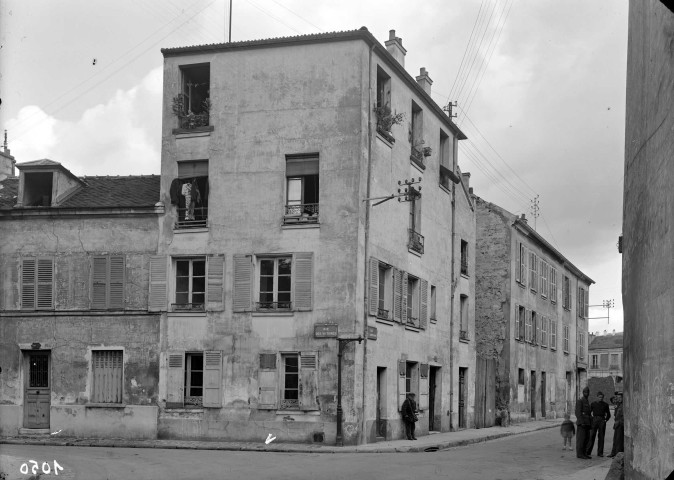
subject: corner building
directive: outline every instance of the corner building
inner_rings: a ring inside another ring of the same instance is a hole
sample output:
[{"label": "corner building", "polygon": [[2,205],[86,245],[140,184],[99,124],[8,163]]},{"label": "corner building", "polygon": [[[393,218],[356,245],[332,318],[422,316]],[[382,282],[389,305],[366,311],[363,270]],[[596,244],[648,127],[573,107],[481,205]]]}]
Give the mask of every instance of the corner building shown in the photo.
[{"label": "corner building", "polygon": [[393,30],[384,47],[364,28],[354,31],[232,43],[165,49],[161,181],[161,200],[168,208],[160,223],[158,253],[151,261],[150,308],[161,314],[158,438],[205,438],[260,441],[272,431],[279,441],[335,443],[337,434],[338,340],[328,333],[338,331],[339,338],[364,338],[343,345],[342,372],[343,443],[352,444],[404,437],[400,408],[407,392],[415,392],[421,410],[417,434],[471,427],[474,423],[474,205],[456,161],[457,142],[466,137],[430,97],[432,80],[424,68],[415,79],[404,68],[405,49]]}]

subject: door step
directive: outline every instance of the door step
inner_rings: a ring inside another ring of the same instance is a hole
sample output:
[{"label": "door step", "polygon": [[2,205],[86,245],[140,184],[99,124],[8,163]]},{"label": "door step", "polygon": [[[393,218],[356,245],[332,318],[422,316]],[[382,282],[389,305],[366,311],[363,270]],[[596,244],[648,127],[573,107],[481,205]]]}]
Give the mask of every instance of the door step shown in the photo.
[{"label": "door step", "polygon": [[21,436],[47,436],[51,433],[50,429],[23,428],[19,428],[18,432],[20,437]]}]

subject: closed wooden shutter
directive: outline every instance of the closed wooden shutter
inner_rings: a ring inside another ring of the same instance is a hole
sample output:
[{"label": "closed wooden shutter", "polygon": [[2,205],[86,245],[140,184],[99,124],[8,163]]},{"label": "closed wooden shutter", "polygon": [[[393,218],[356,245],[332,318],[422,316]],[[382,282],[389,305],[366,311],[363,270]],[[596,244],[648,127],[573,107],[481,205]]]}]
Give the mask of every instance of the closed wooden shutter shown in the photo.
[{"label": "closed wooden shutter", "polygon": [[584,318],[588,318],[589,316],[589,290],[584,290],[584,296],[583,294],[584,304]]},{"label": "closed wooden shutter", "polygon": [[277,399],[278,395],[277,380],[277,354],[273,353],[261,353],[259,356],[260,363],[258,373],[258,382],[259,392],[257,409],[276,409],[278,403]]},{"label": "closed wooden shutter", "polygon": [[520,339],[519,331],[520,327],[519,309],[519,305],[515,303],[515,327],[514,338],[516,339]]},{"label": "closed wooden shutter", "polygon": [[233,311],[238,312],[251,311],[251,303],[253,282],[252,277],[252,257],[249,255],[234,255],[234,278],[233,301]]},{"label": "closed wooden shutter", "polygon": [[533,318],[532,319],[534,323],[534,344],[538,344],[540,343],[541,335],[541,327],[542,319],[539,315],[535,315],[537,316]]},{"label": "closed wooden shutter", "polygon": [[34,310],[35,308],[36,284],[36,258],[24,258],[22,262],[21,275],[21,282],[22,286],[21,295],[21,309]]},{"label": "closed wooden shutter", "polygon": [[185,377],[184,368],[185,357],[183,352],[174,351],[172,352],[168,352],[167,357],[168,368],[167,369],[167,408],[182,408],[184,405],[184,381]]},{"label": "closed wooden shutter", "polygon": [[369,266],[370,270],[369,275],[370,280],[369,299],[369,314],[376,316],[378,312],[379,298],[379,261],[375,258],[371,256]]},{"label": "closed wooden shutter", "polygon": [[424,411],[428,410],[429,406],[429,384],[428,386],[429,364],[420,364],[419,377],[419,400],[418,409]]},{"label": "closed wooden shutter", "polygon": [[148,311],[167,311],[167,256],[152,256],[150,259],[150,271],[149,288]]},{"label": "closed wooden shutter", "polygon": [[547,325],[548,320],[546,317],[542,317],[541,328],[540,343],[543,347],[547,346],[547,341],[548,337],[547,334],[548,330]]},{"label": "closed wooden shutter", "polygon": [[119,350],[109,350],[104,351],[92,351],[93,377],[93,389],[92,401],[96,403],[122,403],[123,379],[123,351]]},{"label": "closed wooden shutter", "polygon": [[402,321],[402,272],[396,269],[395,268],[393,273],[394,281],[394,313],[393,317],[395,321],[400,322]]},{"label": "closed wooden shutter", "polygon": [[222,407],[222,351],[204,351],[204,382],[203,407],[218,408]]},{"label": "closed wooden shutter", "polygon": [[293,291],[294,297],[294,302],[293,309],[299,311],[308,311],[312,310],[313,271],[313,252],[301,252],[294,255],[294,262],[295,262],[293,275],[294,281],[294,287]]},{"label": "closed wooden shutter", "polygon": [[108,256],[94,256],[92,259],[92,282],[91,305],[91,309],[105,309],[107,306],[107,292],[108,270]]},{"label": "closed wooden shutter", "polygon": [[299,389],[299,400],[300,410],[319,410],[318,397],[318,352],[313,351],[311,352],[301,352],[300,356]]},{"label": "closed wooden shutter", "polygon": [[550,342],[550,347],[556,350],[557,346],[557,321],[552,319],[551,323]]},{"label": "closed wooden shutter", "polygon": [[428,298],[427,300],[428,292],[428,282],[425,280],[420,280],[420,321],[419,325],[421,329],[426,329],[428,321]]},{"label": "closed wooden shutter", "polygon": [[409,289],[408,280],[408,276],[407,272],[402,272],[401,287],[401,321],[403,325],[406,325],[408,320],[407,313],[407,309],[408,287]]},{"label": "closed wooden shutter", "polygon": [[53,309],[53,276],[54,270],[53,263],[53,259],[49,258],[38,258],[37,263],[37,294],[36,305],[37,309]]},{"label": "closed wooden shutter", "polygon": [[108,307],[111,309],[124,309],[124,292],[125,270],[125,257],[121,255],[114,255],[109,257],[109,300]]},{"label": "closed wooden shutter", "polygon": [[216,311],[220,311],[224,310],[224,273],[225,261],[224,256],[209,256],[207,259],[207,310]]},{"label": "closed wooden shutter", "polygon": [[401,359],[398,363],[398,410],[400,411],[402,410],[402,406],[406,398],[406,361]]}]

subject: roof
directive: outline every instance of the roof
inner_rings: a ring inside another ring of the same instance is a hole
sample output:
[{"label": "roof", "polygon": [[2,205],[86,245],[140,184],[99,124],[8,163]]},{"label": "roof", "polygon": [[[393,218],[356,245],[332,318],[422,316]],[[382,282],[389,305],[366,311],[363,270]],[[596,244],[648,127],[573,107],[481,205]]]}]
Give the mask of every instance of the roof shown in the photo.
[{"label": "roof", "polygon": [[[160,176],[155,175],[147,176],[94,176],[80,177],[79,180],[83,182],[83,186],[75,192],[56,208],[119,208],[152,207],[159,201],[160,191]],[[0,209],[13,208],[16,203],[19,178],[8,178],[0,182]]]},{"label": "roof", "polygon": [[77,181],[82,181],[78,177],[74,175],[71,171],[64,167],[61,163],[48,159],[41,159],[37,160],[19,163],[15,165],[19,170],[34,171],[42,171],[46,170],[48,171],[59,170],[68,176]]},{"label": "roof", "polygon": [[588,346],[588,350],[605,349],[610,349],[623,348],[623,332],[618,332],[612,335],[604,335],[595,337]]},{"label": "roof", "polygon": [[263,39],[189,46],[182,47],[165,48],[161,49],[164,58],[189,54],[195,54],[210,53],[216,51],[232,51],[256,48],[270,48],[294,45],[322,43],[353,40],[363,40],[375,50],[401,77],[420,97],[424,99],[427,103],[451,130],[462,140],[468,138],[461,130],[447,115],[443,110],[406,70],[370,32],[365,26],[355,30],[342,31]]}]

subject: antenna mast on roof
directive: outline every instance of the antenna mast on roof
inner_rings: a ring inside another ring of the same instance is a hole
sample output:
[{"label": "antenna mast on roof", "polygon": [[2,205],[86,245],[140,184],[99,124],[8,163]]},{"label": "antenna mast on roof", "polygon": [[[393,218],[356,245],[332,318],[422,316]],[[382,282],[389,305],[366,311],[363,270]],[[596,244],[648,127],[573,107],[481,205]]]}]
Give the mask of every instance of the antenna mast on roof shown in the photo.
[{"label": "antenna mast on roof", "polygon": [[539,195],[536,195],[532,201],[531,199],[531,213],[534,219],[534,230],[536,230],[536,220],[540,214],[539,213],[540,209],[539,204]]},{"label": "antenna mast on roof", "polygon": [[229,43],[231,43],[231,39],[232,19],[232,1],[234,0],[230,0],[229,5],[229,24],[228,39]]}]

